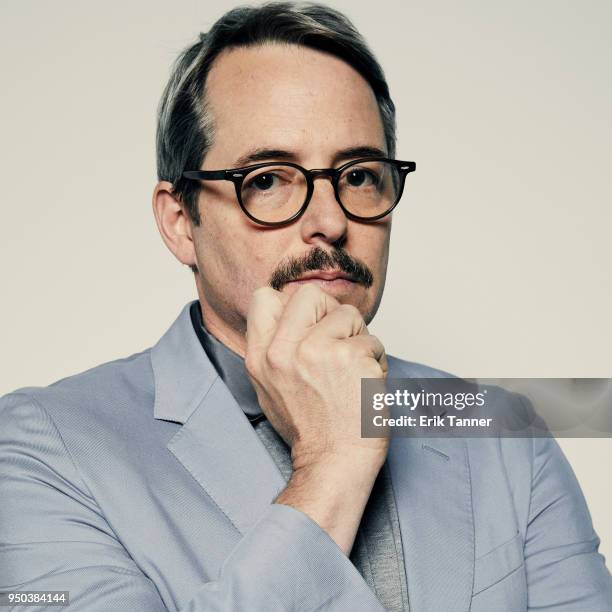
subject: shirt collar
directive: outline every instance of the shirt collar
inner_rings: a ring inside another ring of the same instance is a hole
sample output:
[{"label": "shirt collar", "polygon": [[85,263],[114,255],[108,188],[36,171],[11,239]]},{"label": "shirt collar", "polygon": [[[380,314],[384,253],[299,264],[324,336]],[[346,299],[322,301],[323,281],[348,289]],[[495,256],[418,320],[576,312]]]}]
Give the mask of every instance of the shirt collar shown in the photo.
[{"label": "shirt collar", "polygon": [[255,390],[249,378],[243,358],[223,344],[208,331],[204,325],[199,301],[195,300],[191,305],[190,314],[193,327],[203,348],[214,367],[250,421],[255,421],[265,418],[260,407]]}]

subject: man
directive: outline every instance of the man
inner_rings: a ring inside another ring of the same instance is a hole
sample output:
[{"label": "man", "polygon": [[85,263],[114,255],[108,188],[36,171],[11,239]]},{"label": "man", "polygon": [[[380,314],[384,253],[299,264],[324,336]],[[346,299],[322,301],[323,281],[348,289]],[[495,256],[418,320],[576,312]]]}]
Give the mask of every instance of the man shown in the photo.
[{"label": "man", "polygon": [[437,439],[432,441],[360,437],[360,380],[364,378],[444,376],[435,370],[390,357],[366,327],[378,309],[384,286],[393,208],[415,163],[395,160],[394,109],[381,68],[346,18],[327,7],[273,4],[230,11],[179,58],[161,101],[158,130],[158,180],[152,204],[162,239],[178,260],[193,269],[198,294],[154,347],[41,388],[25,388],[3,397],[0,409],[2,496],[0,532],[0,591],[70,591],[70,606],[84,610],[404,610],[460,611],[540,609],[609,610],[612,605],[610,581],[584,500],[571,470],[553,439]]}]

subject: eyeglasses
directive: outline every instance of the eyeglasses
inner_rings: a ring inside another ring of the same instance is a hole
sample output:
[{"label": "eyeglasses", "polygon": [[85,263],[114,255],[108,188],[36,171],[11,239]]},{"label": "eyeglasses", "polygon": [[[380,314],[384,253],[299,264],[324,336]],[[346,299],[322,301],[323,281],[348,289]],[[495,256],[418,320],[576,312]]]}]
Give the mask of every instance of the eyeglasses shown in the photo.
[{"label": "eyeglasses", "polygon": [[233,182],[240,207],[251,220],[264,226],[278,226],[294,221],[304,213],[311,199],[314,189],[314,180],[318,175],[331,179],[337,201],[348,218],[361,221],[374,221],[388,215],[399,202],[404,188],[406,176],[416,170],[416,162],[370,157],[351,161],[337,168],[315,169],[308,170],[292,162],[266,162],[235,169],[184,171],[182,177],[192,180],[224,180]]}]

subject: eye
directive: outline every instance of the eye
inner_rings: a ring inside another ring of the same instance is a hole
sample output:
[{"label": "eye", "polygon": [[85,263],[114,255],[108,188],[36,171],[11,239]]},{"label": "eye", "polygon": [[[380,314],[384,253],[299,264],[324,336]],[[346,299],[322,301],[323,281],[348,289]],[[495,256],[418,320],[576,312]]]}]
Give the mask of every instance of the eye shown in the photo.
[{"label": "eye", "polygon": [[378,175],[372,171],[361,168],[351,168],[344,177],[349,186],[354,187],[365,187],[378,185],[379,181]]},{"label": "eye", "polygon": [[272,173],[263,173],[255,177],[249,181],[248,186],[254,188],[258,190],[263,191],[269,190],[278,184],[279,177]]}]

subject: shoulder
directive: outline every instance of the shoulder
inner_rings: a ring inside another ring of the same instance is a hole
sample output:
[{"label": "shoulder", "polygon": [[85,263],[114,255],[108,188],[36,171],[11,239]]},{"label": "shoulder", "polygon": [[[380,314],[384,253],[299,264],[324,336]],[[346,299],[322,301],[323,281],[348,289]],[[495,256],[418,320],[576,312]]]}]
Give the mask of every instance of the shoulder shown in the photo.
[{"label": "shoulder", "polygon": [[117,423],[135,425],[138,420],[151,413],[154,399],[154,389],[150,355],[150,348],[127,357],[107,362],[57,381],[47,386],[22,387],[0,397],[0,429],[6,431],[9,426],[16,432],[15,427],[38,421],[49,421],[61,433],[70,431],[76,436],[88,434],[99,435],[106,429],[117,430]]}]

